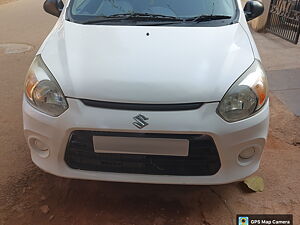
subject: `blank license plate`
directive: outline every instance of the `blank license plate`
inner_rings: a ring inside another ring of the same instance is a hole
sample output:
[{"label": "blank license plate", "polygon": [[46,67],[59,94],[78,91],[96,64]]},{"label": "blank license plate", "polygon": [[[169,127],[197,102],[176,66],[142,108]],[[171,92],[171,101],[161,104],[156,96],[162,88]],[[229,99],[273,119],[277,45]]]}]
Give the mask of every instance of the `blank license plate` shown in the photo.
[{"label": "blank license plate", "polygon": [[131,154],[154,155],[177,156],[188,156],[189,144],[189,140],[185,139],[178,139],[156,138],[147,138],[125,137],[119,137],[97,136],[93,136],[94,151],[97,153],[106,153],[127,154]]}]

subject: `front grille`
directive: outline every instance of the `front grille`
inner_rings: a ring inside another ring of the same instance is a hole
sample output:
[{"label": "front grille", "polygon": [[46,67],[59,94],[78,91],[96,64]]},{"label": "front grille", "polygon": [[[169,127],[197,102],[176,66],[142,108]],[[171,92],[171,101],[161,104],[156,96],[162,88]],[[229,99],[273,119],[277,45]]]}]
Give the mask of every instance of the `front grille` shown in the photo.
[{"label": "front grille", "polygon": [[[204,135],[158,134],[142,133],[126,133],[106,132],[84,131],[75,131],[70,135],[65,154],[65,160],[68,166],[75,169],[94,171],[140,174],[163,175],[196,176],[207,176],[216,174],[219,170],[221,165],[218,153],[214,141],[210,136]],[[179,156],[166,156],[146,155],[124,154],[100,153],[95,153],[93,145],[93,136],[137,137],[148,138],[160,138],[189,139],[189,155],[185,157]]]},{"label": "front grille", "polygon": [[204,104],[202,103],[192,103],[172,104],[146,104],[126,103],[110,102],[102,101],[98,101],[85,99],[81,99],[81,102],[87,106],[102,108],[112,109],[123,110],[147,111],[175,111],[194,110],[199,108]]}]

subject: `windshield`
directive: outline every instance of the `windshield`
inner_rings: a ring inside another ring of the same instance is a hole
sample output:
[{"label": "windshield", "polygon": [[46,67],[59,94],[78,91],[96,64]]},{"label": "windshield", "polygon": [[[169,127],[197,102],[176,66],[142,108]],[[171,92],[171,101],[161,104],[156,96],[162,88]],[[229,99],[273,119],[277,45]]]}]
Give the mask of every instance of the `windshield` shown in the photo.
[{"label": "windshield", "polygon": [[[165,18],[169,17],[186,20],[186,19],[207,16],[211,16],[215,15],[224,17],[214,17],[214,20],[233,18],[236,12],[236,8],[234,0],[71,0],[68,15],[77,23],[89,21],[101,21],[101,17],[105,18],[118,15],[119,19],[126,15],[136,15],[129,18],[132,19],[142,15],[154,15],[165,16]],[[120,22],[120,20],[111,20],[108,22]]]}]

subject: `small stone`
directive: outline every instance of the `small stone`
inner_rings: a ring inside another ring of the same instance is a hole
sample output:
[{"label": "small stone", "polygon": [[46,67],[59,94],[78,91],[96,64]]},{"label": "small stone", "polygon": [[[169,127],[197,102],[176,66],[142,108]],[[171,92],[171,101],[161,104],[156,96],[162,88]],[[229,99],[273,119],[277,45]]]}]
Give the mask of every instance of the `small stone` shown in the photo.
[{"label": "small stone", "polygon": [[48,205],[44,205],[40,207],[40,209],[43,214],[47,214],[50,210]]},{"label": "small stone", "polygon": [[49,221],[52,221],[53,220],[55,216],[53,215],[52,214],[49,218]]},{"label": "small stone", "polygon": [[294,138],[293,143],[294,146],[299,146],[300,144],[300,138],[298,136]]},{"label": "small stone", "polygon": [[43,201],[47,199],[46,198],[43,194],[40,199],[41,200]]}]

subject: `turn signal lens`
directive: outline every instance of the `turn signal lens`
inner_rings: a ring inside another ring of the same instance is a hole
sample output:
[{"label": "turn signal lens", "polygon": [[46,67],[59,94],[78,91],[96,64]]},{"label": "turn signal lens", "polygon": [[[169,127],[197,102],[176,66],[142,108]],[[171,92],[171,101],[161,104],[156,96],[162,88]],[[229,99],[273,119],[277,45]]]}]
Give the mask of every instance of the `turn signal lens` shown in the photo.
[{"label": "turn signal lens", "polygon": [[33,91],[38,82],[37,78],[35,77],[34,73],[31,72],[33,71],[29,71],[25,82],[25,93],[27,97],[31,100],[32,100],[32,97]]}]

